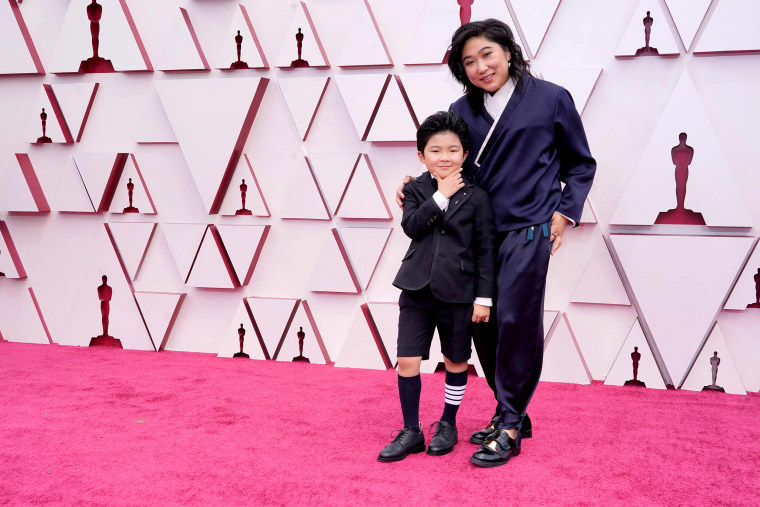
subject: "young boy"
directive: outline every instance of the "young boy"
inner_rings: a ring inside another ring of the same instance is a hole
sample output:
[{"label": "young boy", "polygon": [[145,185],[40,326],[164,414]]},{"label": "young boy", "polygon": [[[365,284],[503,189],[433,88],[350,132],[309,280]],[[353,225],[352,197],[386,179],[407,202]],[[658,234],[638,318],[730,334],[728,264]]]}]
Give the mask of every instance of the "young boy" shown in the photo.
[{"label": "young boy", "polygon": [[385,462],[399,461],[409,454],[425,451],[425,441],[418,415],[421,388],[420,369],[421,360],[428,357],[434,331],[437,326],[446,369],[444,410],[427,450],[429,455],[442,455],[451,452],[458,440],[456,414],[466,388],[468,363],[471,353],[471,322],[488,322],[495,286],[495,227],[489,199],[485,191],[462,179],[462,164],[467,156],[469,136],[467,124],[453,112],[439,112],[425,119],[417,131],[418,156],[429,171],[407,185],[404,190],[406,196],[401,224],[404,231],[412,240],[393,284],[401,289],[398,343],[398,384],[404,427],[380,453],[377,460]]}]

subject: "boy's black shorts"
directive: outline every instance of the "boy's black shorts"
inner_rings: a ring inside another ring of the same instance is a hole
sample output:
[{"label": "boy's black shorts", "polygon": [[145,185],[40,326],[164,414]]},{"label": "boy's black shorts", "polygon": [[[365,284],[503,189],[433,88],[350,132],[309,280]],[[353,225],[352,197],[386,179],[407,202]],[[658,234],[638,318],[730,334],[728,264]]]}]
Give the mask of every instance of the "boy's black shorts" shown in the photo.
[{"label": "boy's black shorts", "polygon": [[412,357],[421,356],[428,359],[435,328],[437,327],[443,355],[453,362],[465,362],[471,358],[471,340],[473,303],[462,304],[442,302],[434,296],[429,286],[417,291],[402,291],[399,300],[400,309],[397,348],[397,357]]}]

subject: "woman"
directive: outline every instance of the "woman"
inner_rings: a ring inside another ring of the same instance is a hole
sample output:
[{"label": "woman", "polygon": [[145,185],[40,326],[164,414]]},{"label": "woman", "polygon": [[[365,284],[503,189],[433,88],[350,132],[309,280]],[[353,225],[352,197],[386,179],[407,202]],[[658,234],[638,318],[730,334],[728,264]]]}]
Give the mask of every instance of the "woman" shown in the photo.
[{"label": "woman", "polygon": [[533,434],[526,410],[540,376],[543,356],[543,301],[549,257],[560,248],[566,225],[578,225],[586,197],[592,184],[596,164],[591,155],[580,118],[570,95],[564,88],[533,77],[510,28],[501,21],[490,19],[462,25],[453,35],[448,64],[453,76],[465,87],[465,95],[449,107],[466,120],[470,131],[470,152],[465,167],[471,178],[490,194],[498,235],[496,327],[478,327],[476,346],[497,401],[496,414],[488,428],[473,434],[472,442],[483,443],[470,459],[475,465],[490,467],[502,465],[521,452],[521,438]]}]

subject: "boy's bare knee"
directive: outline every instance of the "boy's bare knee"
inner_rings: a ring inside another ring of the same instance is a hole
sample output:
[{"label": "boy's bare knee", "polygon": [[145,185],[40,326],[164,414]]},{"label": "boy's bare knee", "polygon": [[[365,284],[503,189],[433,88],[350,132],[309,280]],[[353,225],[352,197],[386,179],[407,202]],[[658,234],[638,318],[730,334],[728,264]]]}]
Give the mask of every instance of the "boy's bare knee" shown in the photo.
[{"label": "boy's bare knee", "polygon": [[460,362],[453,362],[444,356],[444,362],[446,370],[452,373],[460,373],[466,371],[468,368],[468,361]]},{"label": "boy's bare knee", "polygon": [[412,377],[418,375],[420,372],[420,368],[422,357],[420,356],[413,357],[398,357],[398,374],[403,377]]}]

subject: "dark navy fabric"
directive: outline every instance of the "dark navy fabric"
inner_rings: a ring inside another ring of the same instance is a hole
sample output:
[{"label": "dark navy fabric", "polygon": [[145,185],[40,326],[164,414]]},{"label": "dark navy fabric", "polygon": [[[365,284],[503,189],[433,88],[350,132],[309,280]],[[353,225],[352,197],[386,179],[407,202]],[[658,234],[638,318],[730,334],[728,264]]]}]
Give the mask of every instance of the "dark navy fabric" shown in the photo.
[{"label": "dark navy fabric", "polygon": [[496,311],[498,331],[495,371],[496,396],[500,409],[500,428],[520,428],[525,412],[538,383],[542,367],[544,343],[543,319],[545,286],[552,243],[540,231],[541,227],[537,225],[531,240],[525,228],[504,234],[498,253],[498,273]]},{"label": "dark navy fabric", "polygon": [[404,427],[416,428],[419,432],[419,406],[421,391],[421,377],[418,373],[415,377],[403,377],[398,374],[398,389],[404,423]]},{"label": "dark navy fabric", "polygon": [[[591,155],[581,120],[568,91],[552,83],[527,76],[516,88],[499,120],[492,136],[479,159],[480,167],[475,165],[477,155],[493,123],[493,119],[485,110],[473,111],[463,96],[449,107],[468,123],[470,135],[470,155],[464,163],[465,170],[490,196],[498,233],[548,222],[555,210],[579,223],[586,197],[591,187],[597,163]],[[563,191],[561,182],[566,184]]]},{"label": "dark navy fabric", "polygon": [[421,356],[425,360],[429,359],[429,353],[435,330],[438,330],[442,354],[452,362],[465,362],[471,357],[471,344],[473,303],[462,304],[442,302],[432,294],[430,287],[427,286],[420,291],[402,291],[399,300],[399,312],[397,350],[397,357],[412,357]]},{"label": "dark navy fabric", "polygon": [[486,111],[473,111],[463,96],[449,108],[464,118],[470,130],[470,155],[465,162],[465,171],[490,197],[498,234],[497,291],[494,303],[496,327],[491,323],[478,325],[475,342],[489,384],[495,391],[500,428],[520,428],[541,373],[543,358],[543,305],[547,271],[552,245],[548,230],[551,217],[557,211],[579,223],[584,203],[593,181],[596,164],[590,153],[582,123],[569,93],[563,88],[545,81],[526,76],[515,90],[479,158],[477,157],[494,121]]}]

